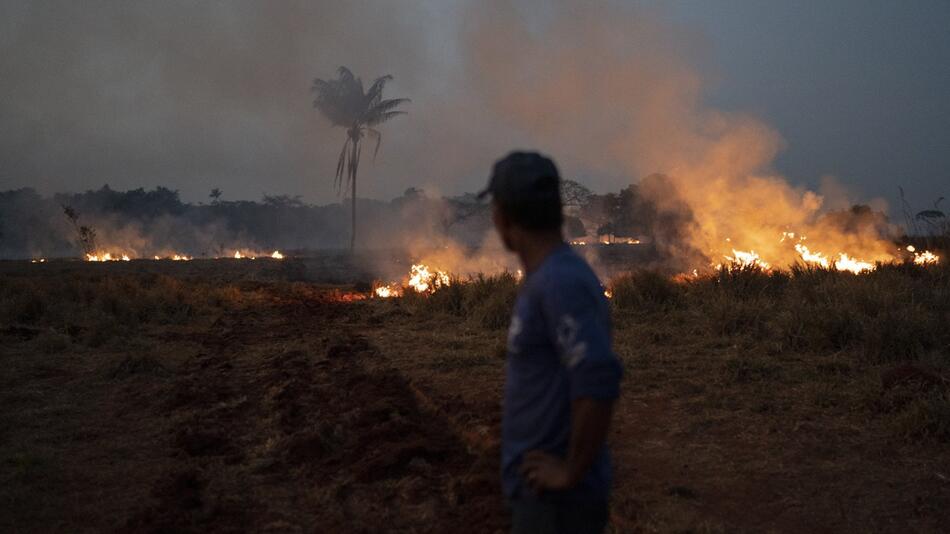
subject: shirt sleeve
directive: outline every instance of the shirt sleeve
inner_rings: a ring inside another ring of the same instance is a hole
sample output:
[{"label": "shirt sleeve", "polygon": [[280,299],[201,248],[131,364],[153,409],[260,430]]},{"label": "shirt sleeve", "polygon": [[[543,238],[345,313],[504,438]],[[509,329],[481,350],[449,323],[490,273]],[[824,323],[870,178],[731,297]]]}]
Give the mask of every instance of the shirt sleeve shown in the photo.
[{"label": "shirt sleeve", "polygon": [[582,282],[568,278],[561,283],[552,283],[542,297],[542,309],[547,329],[561,363],[567,370],[570,382],[571,398],[591,398],[599,400],[612,400],[618,398],[622,367],[612,350],[609,317],[600,287],[592,288]]}]

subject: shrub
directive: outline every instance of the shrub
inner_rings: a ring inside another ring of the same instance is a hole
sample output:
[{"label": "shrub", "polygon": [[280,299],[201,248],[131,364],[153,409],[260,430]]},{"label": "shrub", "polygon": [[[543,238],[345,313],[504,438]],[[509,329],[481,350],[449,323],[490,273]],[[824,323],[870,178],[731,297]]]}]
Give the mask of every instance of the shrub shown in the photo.
[{"label": "shrub", "polygon": [[449,285],[441,286],[428,294],[423,294],[407,291],[401,299],[403,304],[418,313],[443,313],[467,317],[486,328],[502,328],[508,325],[517,291],[518,283],[512,274],[506,272],[501,274],[488,276],[481,274],[465,279],[453,279]]},{"label": "shrub", "polygon": [[633,272],[622,276],[611,281],[609,288],[614,306],[619,309],[646,309],[651,310],[677,305],[681,292],[680,286],[669,277],[655,271],[642,270]]}]

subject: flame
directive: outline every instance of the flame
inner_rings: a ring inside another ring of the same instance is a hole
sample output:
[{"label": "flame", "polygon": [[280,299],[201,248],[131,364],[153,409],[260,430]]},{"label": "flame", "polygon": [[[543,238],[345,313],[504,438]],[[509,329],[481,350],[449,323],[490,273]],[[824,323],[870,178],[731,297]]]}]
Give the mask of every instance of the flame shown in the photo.
[{"label": "flame", "polygon": [[271,254],[271,258],[276,259],[283,259],[284,257],[284,255],[277,250],[276,250]]},{"label": "flame", "polygon": [[31,263],[45,263],[47,259],[43,258],[39,258],[37,259],[31,259]]},{"label": "flame", "polygon": [[242,259],[246,257],[242,255],[240,251],[235,251],[234,255],[234,259]]},{"label": "flame", "polygon": [[805,263],[814,264],[818,265],[824,268],[828,268],[830,264],[829,260],[820,253],[812,253],[808,248],[808,247],[800,243],[797,243],[794,248],[798,252]]},{"label": "flame", "polygon": [[915,252],[914,251],[912,246],[908,246],[908,250],[914,252],[914,262],[917,265],[925,266],[928,265],[935,265],[939,263],[939,256],[936,255],[929,251],[925,251],[920,253]]},{"label": "flame", "polygon": [[405,284],[401,285],[395,282],[388,284],[379,284],[374,288],[373,293],[376,297],[383,298],[401,297],[404,293],[404,288],[413,290],[418,293],[425,293],[433,291],[438,288],[447,286],[451,284],[451,279],[448,273],[437,269],[433,269],[423,263],[411,265],[409,276]]},{"label": "flame", "polygon": [[604,289],[604,296],[609,299],[611,299],[613,295],[611,290],[607,289]]},{"label": "flame", "polygon": [[837,270],[844,271],[849,271],[856,274],[870,271],[875,269],[875,264],[853,259],[844,253],[840,253],[838,259],[834,265]]},{"label": "flame", "polygon": [[[879,255],[874,255],[873,259],[868,259],[855,257],[847,252],[839,251],[830,255],[818,250],[813,250],[804,244],[806,236],[800,233],[787,231],[781,233],[780,244],[789,241],[797,241],[793,247],[800,260],[806,264],[859,274],[865,273],[875,270],[878,264],[893,263],[899,260],[893,256],[884,258]],[[755,265],[770,270],[770,264],[762,259],[755,251],[746,252],[734,249],[732,256],[727,255],[724,257],[733,264],[741,266],[751,266]],[[939,263],[939,257],[930,251],[917,252],[915,246],[908,245],[902,249],[914,254],[913,261],[916,265],[925,266]],[[731,242],[730,238],[726,238],[725,242]]]},{"label": "flame", "polygon": [[120,261],[130,261],[131,259],[128,255],[124,254],[118,256],[114,256],[110,253],[100,253],[86,254],[86,261],[95,262]]},{"label": "flame", "polygon": [[383,298],[387,298],[396,297],[400,296],[402,292],[400,288],[394,284],[387,285],[381,285],[375,288],[374,293],[376,297]]},{"label": "flame", "polygon": [[442,271],[432,271],[426,264],[415,264],[411,266],[409,281],[407,285],[417,292],[423,293],[444,286],[450,285],[450,278],[448,274]]},{"label": "flame", "polygon": [[762,260],[758,254],[754,251],[742,251],[734,249],[732,251],[733,256],[724,256],[732,264],[741,267],[758,267],[767,270],[771,268],[770,264]]}]

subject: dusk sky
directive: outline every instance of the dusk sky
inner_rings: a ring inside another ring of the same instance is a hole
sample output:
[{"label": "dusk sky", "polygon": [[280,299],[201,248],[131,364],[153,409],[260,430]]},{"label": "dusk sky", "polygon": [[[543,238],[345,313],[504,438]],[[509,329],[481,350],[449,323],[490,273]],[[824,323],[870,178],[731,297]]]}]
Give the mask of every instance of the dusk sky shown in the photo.
[{"label": "dusk sky", "polygon": [[[0,190],[31,186],[45,193],[97,188],[106,183],[117,189],[164,186],[179,190],[185,200],[205,200],[211,187],[222,188],[225,199],[259,199],[263,193],[300,195],[316,204],[336,201],[331,178],[344,137],[312,109],[309,89],[314,77],[332,77],[337,65],[346,65],[367,81],[383,73],[395,76],[385,96],[411,98],[407,114],[384,125],[380,157],[361,166],[360,196],[388,199],[415,185],[439,194],[456,194],[481,188],[493,159],[511,148],[537,148],[553,154],[566,174],[602,191],[615,190],[649,172],[677,172],[655,154],[687,150],[684,139],[715,137],[716,116],[749,116],[777,134],[779,154],[762,158],[762,172],[781,174],[792,184],[817,189],[823,176],[832,175],[859,201],[883,196],[897,213],[897,187],[902,184],[917,209],[950,192],[950,1],[723,1],[564,3],[553,9],[541,1],[499,2],[253,2],[1,1],[0,6]],[[645,133],[654,129],[664,141],[645,150]],[[659,98],[669,110],[669,115],[652,108]]]}]

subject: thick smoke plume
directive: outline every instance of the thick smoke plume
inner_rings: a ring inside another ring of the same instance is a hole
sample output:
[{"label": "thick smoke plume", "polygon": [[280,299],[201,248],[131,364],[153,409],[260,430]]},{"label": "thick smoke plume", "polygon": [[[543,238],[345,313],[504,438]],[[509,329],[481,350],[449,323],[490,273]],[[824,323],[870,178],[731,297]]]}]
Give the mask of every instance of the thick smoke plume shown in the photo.
[{"label": "thick smoke plume", "polygon": [[[778,133],[755,117],[713,109],[702,104],[703,73],[698,64],[697,41],[684,29],[672,27],[656,14],[643,10],[623,8],[585,9],[578,5],[549,10],[542,21],[522,17],[510,2],[496,2],[492,11],[479,6],[471,11],[472,27],[468,33],[472,65],[472,82],[478,84],[495,114],[567,163],[569,169],[588,169],[624,180],[659,172],[669,176],[673,186],[640,188],[663,211],[683,214],[684,204],[690,214],[676,219],[684,224],[676,240],[658,243],[684,266],[701,267],[720,261],[734,249],[753,250],[776,266],[800,259],[794,247],[803,235],[810,250],[832,255],[842,252],[870,261],[891,259],[894,246],[886,238],[893,228],[874,225],[846,228],[822,218],[823,196],[792,185],[772,169],[772,162],[784,143]],[[796,237],[782,240],[784,232],[796,233]],[[708,261],[697,265],[697,252]]]},{"label": "thick smoke plume", "polygon": [[[702,95],[711,71],[701,35],[672,23],[661,10],[619,3],[515,1],[500,0],[405,6],[360,2],[332,3],[234,1],[229,3],[3,2],[1,41],[9,53],[0,58],[3,80],[0,120],[5,126],[0,143],[0,183],[37,186],[44,194],[71,189],[79,178],[126,188],[165,185],[193,200],[220,186],[232,198],[256,198],[262,193],[291,193],[332,202],[332,171],[343,137],[310,109],[309,82],[344,64],[367,78],[393,73],[392,96],[412,97],[409,115],[386,126],[379,160],[361,167],[360,195],[391,199],[413,185],[425,188],[433,197],[456,195],[482,187],[492,160],[515,148],[536,148],[554,156],[564,174],[602,192],[619,190],[655,172],[669,177],[662,187],[646,183],[640,188],[665,226],[652,237],[672,268],[684,270],[717,264],[734,249],[753,250],[776,266],[799,258],[783,231],[807,236],[809,249],[829,256],[842,252],[868,261],[888,259],[892,248],[881,225],[863,225],[860,230],[827,222],[823,196],[791,185],[771,167],[783,143],[779,134],[754,116],[707,107]],[[364,210],[365,245],[403,243],[417,256],[437,247],[447,268],[462,273],[509,261],[489,235],[465,240],[486,243],[475,252],[445,229],[436,210],[424,210],[417,224],[401,225],[399,237],[372,229],[387,222]],[[226,237],[238,241],[249,237],[204,216],[170,218],[165,227],[139,226],[122,239],[142,248],[158,248],[164,235],[194,235],[195,246],[207,249]],[[283,242],[308,246],[326,242],[292,233]],[[346,227],[326,219],[320,231],[346,237]],[[129,226],[121,221],[104,221],[112,227]]]}]

